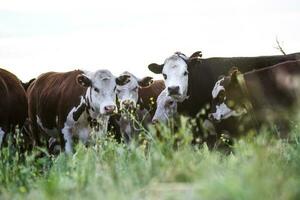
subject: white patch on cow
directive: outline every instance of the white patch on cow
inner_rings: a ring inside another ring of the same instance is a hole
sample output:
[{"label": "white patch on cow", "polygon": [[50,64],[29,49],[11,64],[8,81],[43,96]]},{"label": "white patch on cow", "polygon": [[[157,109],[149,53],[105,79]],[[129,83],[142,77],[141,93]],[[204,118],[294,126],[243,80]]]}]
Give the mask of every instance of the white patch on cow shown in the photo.
[{"label": "white patch on cow", "polygon": [[224,82],[224,78],[223,78],[219,80],[218,80],[215,85],[212,91],[212,97],[215,98],[216,98],[221,91],[225,91],[225,89],[221,84],[223,80]]},{"label": "white patch on cow", "polygon": [[[36,115],[37,121],[38,126],[48,135],[51,137],[56,137],[58,133],[58,129],[57,128],[49,129],[43,126],[42,122],[38,115]],[[56,118],[56,124],[57,122],[57,116]]]},{"label": "white patch on cow", "polygon": [[165,77],[165,84],[166,88],[179,87],[178,95],[171,95],[178,100],[179,100],[186,97],[187,96],[188,86],[188,66],[184,58],[179,54],[174,54],[174,55],[170,57],[165,60],[163,69],[162,74],[167,77]]},{"label": "white patch on cow", "polygon": [[225,103],[223,103],[219,105],[216,105],[216,111],[215,113],[211,113],[211,115],[212,115],[214,119],[219,121],[220,120],[226,119],[230,117],[237,117],[242,115],[246,113],[246,110],[242,110],[241,112],[238,112],[229,108]]},{"label": "white patch on cow", "polygon": [[0,126],[0,147],[1,147],[5,133]]}]

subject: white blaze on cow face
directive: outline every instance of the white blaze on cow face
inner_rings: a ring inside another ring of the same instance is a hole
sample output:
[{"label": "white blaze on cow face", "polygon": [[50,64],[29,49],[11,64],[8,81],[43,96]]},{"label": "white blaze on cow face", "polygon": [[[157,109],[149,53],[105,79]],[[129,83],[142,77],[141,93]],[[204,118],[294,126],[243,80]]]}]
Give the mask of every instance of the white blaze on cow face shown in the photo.
[{"label": "white blaze on cow face", "polygon": [[1,146],[3,141],[4,135],[5,137],[5,132],[3,131],[1,127],[0,128],[0,148]]},{"label": "white blaze on cow face", "polygon": [[115,91],[116,87],[116,78],[112,75],[110,71],[106,70],[99,70],[95,72],[85,72],[85,76],[89,79],[90,83],[89,87],[87,88],[86,95],[86,99],[88,99],[90,105],[92,110],[93,115],[97,115],[91,117],[96,118],[100,115],[104,115],[111,114],[115,111],[116,107],[116,95]]},{"label": "white blaze on cow face", "polygon": [[218,121],[226,119],[230,117],[237,117],[245,113],[242,112],[238,113],[238,112],[229,108],[225,103],[221,103],[220,105],[216,105],[216,111],[215,113],[211,113],[211,117],[212,116],[214,120],[218,120]]},{"label": "white blaze on cow face", "polygon": [[212,96],[213,98],[217,98],[217,97],[221,91],[225,91],[225,89],[223,85],[220,84],[224,81],[225,78],[221,78],[223,79],[218,80],[215,85],[212,91]]},{"label": "white blaze on cow face", "polygon": [[182,54],[176,53],[174,55],[166,59],[163,68],[162,73],[164,77],[167,90],[169,96],[171,96],[176,99],[179,100],[187,96],[188,84],[188,67],[187,62],[188,58]]},{"label": "white blaze on cow face", "polygon": [[177,112],[177,102],[171,97],[167,95],[167,89],[166,89],[161,92],[157,99],[157,108],[153,117],[152,120],[153,123],[157,122],[161,122],[165,123],[169,118],[174,117],[174,116]]}]

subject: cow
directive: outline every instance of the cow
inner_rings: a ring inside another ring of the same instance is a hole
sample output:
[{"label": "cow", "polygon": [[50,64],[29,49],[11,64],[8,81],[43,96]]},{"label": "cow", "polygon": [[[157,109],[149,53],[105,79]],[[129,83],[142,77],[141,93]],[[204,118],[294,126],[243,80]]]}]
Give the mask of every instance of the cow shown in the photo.
[{"label": "cow", "polygon": [[74,138],[79,138],[83,143],[87,143],[90,137],[90,133],[94,122],[98,120],[102,123],[102,131],[105,132],[109,117],[112,114],[116,111],[116,95],[115,91],[116,87],[116,77],[112,75],[110,71],[106,70],[100,70],[93,72],[78,70],[60,73],[56,72],[50,72],[40,75],[28,89],[29,114],[31,131],[35,139],[35,145],[42,145],[41,139],[46,139],[46,144],[55,138],[59,139],[61,147],[67,153],[73,153],[72,143]]},{"label": "cow", "polygon": [[16,129],[17,125],[19,129],[22,129],[27,116],[27,111],[28,107],[26,95],[24,88],[23,88],[20,80],[13,74],[4,69],[0,69],[0,148],[5,140],[7,133],[16,133],[15,127]]},{"label": "cow", "polygon": [[227,73],[232,66],[238,66],[240,71],[243,73],[252,70],[274,65],[289,60],[295,60],[300,58],[300,53],[296,53],[287,55],[253,57],[220,57],[206,58],[208,59],[201,58],[202,54],[201,52],[195,52],[192,56],[188,57],[178,51],[175,54],[167,58],[163,64],[159,64],[153,63],[148,66],[149,70],[157,74],[163,74],[168,95],[178,101],[178,113],[190,116],[195,117],[204,106],[210,102],[211,98],[210,93],[216,81],[220,75]]},{"label": "cow", "polygon": [[113,118],[116,122],[115,125],[118,130],[114,130],[118,133],[115,135],[120,135],[124,138],[125,142],[129,142],[135,134],[145,127],[140,127],[147,124],[151,121],[151,117],[152,117],[155,110],[155,103],[156,99],[159,94],[164,88],[164,84],[162,80],[157,81],[153,81],[152,77],[145,77],[142,79],[138,78],[131,73],[126,71],[121,74],[117,79],[117,86],[116,90],[118,103],[120,108],[119,110],[120,112],[118,116],[114,116]]},{"label": "cow", "polygon": [[157,105],[155,113],[152,119],[152,123],[155,124],[159,122],[164,123],[165,123],[170,119],[174,117],[177,113],[177,101],[176,101],[171,97],[167,95],[167,89],[165,89],[158,95],[156,103]]},{"label": "cow", "polygon": [[252,71],[242,74],[237,68],[233,68],[228,76],[220,77],[216,83],[212,91],[212,111],[209,117],[216,122],[216,125],[221,129],[227,130],[232,137],[238,136],[250,128],[256,130],[264,124],[275,124],[278,129],[278,133],[280,137],[285,137],[288,129],[289,129],[289,119],[291,119],[297,110],[297,106],[299,102],[300,88],[300,60],[288,61],[272,66]]}]

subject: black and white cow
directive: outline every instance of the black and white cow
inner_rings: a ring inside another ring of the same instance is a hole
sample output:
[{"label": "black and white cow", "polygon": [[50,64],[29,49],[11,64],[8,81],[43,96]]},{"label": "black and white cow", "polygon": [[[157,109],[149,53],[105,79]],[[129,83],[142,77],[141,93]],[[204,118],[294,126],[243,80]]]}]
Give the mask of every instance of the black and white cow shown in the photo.
[{"label": "black and white cow", "polygon": [[274,65],[278,63],[290,60],[295,60],[300,58],[300,53],[286,55],[251,57],[232,57],[227,58],[219,57],[203,59],[200,57],[202,56],[201,52],[195,52],[192,56],[188,57],[181,53],[178,52],[165,60],[164,64],[157,64],[153,63],[148,66],[149,70],[157,74],[162,74],[165,80],[168,95],[179,101],[183,101],[178,103],[178,112],[181,114],[185,114],[191,116],[195,116],[211,99],[211,91],[215,83],[220,75],[225,74],[234,66],[237,66],[242,73],[252,70]]}]

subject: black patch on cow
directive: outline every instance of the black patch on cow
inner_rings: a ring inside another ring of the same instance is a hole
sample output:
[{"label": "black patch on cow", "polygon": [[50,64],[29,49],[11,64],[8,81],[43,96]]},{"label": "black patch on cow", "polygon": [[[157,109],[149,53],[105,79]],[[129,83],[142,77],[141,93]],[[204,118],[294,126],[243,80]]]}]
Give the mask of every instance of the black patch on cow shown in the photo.
[{"label": "black patch on cow", "polygon": [[78,120],[81,115],[85,110],[86,109],[86,105],[85,104],[81,104],[76,110],[77,111],[73,112],[73,117],[74,121],[78,121]]}]

